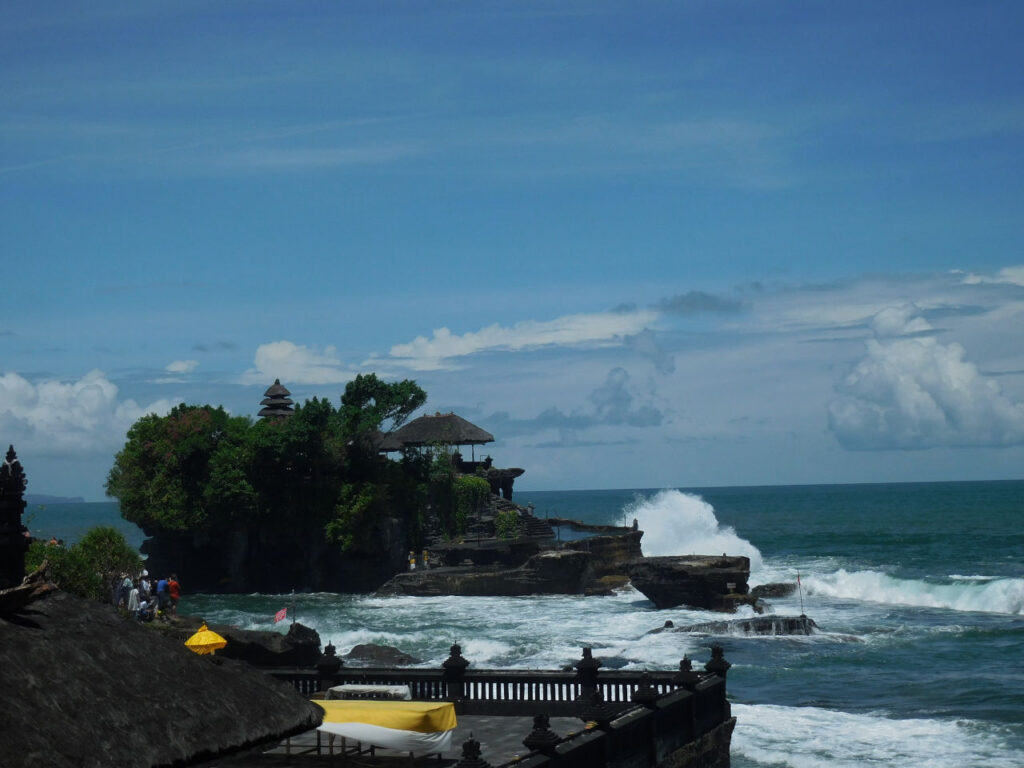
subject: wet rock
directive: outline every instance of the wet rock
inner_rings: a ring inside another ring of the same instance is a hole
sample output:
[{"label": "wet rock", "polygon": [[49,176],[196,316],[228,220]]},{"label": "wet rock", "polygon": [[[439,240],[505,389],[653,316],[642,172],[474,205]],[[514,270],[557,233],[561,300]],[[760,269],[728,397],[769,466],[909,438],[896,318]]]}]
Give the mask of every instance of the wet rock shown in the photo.
[{"label": "wet rock", "polygon": [[353,647],[349,652],[342,657],[348,663],[353,662],[360,666],[383,667],[406,666],[418,663],[422,660],[403,652],[397,648],[390,646],[374,644],[361,644]]},{"label": "wet rock", "polygon": [[634,587],[661,609],[683,605],[710,610],[732,610],[737,602],[736,597],[747,595],[750,566],[749,558],[741,556],[725,556],[692,555],[688,556],[647,557],[636,560],[628,565],[628,573]]},{"label": "wet rock", "polygon": [[797,591],[797,585],[794,583],[769,583],[751,588],[750,594],[758,598],[780,598],[787,597],[793,594]]},{"label": "wet rock", "polygon": [[[670,631],[679,632],[718,635],[722,634],[733,635],[756,635],[761,636],[784,635],[811,635],[819,626],[805,615],[795,617],[767,616],[727,621],[709,622],[671,629]],[[660,628],[654,632],[664,631],[666,628]]]}]

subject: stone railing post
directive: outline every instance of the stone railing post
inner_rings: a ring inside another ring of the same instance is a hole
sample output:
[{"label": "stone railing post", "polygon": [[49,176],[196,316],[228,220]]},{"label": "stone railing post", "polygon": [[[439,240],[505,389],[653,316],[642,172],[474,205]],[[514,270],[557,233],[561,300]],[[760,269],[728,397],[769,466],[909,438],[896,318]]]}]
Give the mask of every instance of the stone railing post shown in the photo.
[{"label": "stone railing post", "polygon": [[546,755],[551,756],[555,754],[555,747],[563,740],[549,728],[550,722],[547,714],[537,714],[533,720],[533,728],[531,732],[522,742],[530,751],[538,751]]},{"label": "stone railing post", "polygon": [[728,669],[733,665],[724,659],[724,651],[721,645],[716,644],[712,646],[711,653],[712,658],[704,665],[706,671],[717,675],[725,679],[727,675]]},{"label": "stone railing post", "polygon": [[592,648],[585,646],[582,650],[582,658],[574,664],[577,673],[577,680],[581,688],[579,699],[589,701],[597,689],[598,668],[602,666],[601,660],[592,658]]},{"label": "stone railing post", "polygon": [[447,688],[447,699],[452,700],[465,698],[465,685],[464,678],[466,669],[471,663],[461,655],[461,645],[453,644],[450,649],[450,656],[442,663],[443,675]]},{"label": "stone railing post", "polygon": [[27,483],[24,471],[11,445],[4,461],[0,461],[0,564],[0,589],[21,585],[25,575],[25,555],[29,542],[27,535],[28,531],[22,523],[22,515],[26,505],[23,496]]},{"label": "stone railing post", "polygon": [[325,691],[334,683],[337,674],[344,663],[343,660],[336,656],[336,648],[329,641],[324,649],[323,653],[316,663],[316,667],[318,678],[318,690]]},{"label": "stone railing post", "polygon": [[672,678],[673,683],[688,691],[694,691],[700,678],[698,673],[693,670],[692,665],[692,661],[685,656],[679,663],[679,670]]}]

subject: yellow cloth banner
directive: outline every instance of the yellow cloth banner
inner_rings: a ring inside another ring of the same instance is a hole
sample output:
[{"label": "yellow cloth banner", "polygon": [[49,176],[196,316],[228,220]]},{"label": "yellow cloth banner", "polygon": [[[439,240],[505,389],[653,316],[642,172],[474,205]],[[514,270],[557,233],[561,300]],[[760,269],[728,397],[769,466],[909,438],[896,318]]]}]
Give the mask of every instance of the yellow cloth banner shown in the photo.
[{"label": "yellow cloth banner", "polygon": [[454,729],[457,724],[454,706],[451,702],[394,701],[370,700],[313,700],[325,710],[324,722],[336,723],[355,722],[369,724],[393,729],[429,733],[441,732]]}]

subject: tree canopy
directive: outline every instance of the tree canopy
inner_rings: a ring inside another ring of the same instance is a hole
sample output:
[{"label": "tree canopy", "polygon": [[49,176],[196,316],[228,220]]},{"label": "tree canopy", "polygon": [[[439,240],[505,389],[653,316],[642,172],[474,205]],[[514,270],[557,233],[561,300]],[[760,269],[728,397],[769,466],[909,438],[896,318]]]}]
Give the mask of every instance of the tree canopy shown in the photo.
[{"label": "tree canopy", "polygon": [[264,519],[271,513],[278,519],[316,521],[330,539],[349,547],[388,502],[413,518],[421,496],[418,465],[408,462],[396,463],[381,459],[368,435],[381,428],[394,429],[426,401],[426,393],[411,379],[389,383],[372,374],[360,375],[346,386],[339,409],[325,399],[314,398],[297,407],[288,418],[258,420],[230,416],[220,407],[178,404],[167,416],[148,415],[139,419],[129,430],[124,448],[117,454],[106,483],[107,495],[119,499],[122,516],[150,533],[162,531],[223,531],[242,522]]}]

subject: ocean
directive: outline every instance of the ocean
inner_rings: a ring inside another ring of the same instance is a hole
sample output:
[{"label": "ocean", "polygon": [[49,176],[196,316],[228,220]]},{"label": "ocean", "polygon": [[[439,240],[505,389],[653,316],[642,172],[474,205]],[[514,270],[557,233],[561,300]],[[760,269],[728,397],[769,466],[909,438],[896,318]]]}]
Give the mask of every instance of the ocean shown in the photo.
[{"label": "ocean", "polygon": [[[536,515],[566,517],[604,524],[640,523],[645,555],[741,553],[752,560],[751,585],[800,579],[802,593],[771,601],[767,611],[781,616],[807,613],[821,630],[809,637],[754,637],[649,632],[671,619],[677,627],[722,618],[720,614],[680,609],[659,610],[631,587],[608,597],[442,598],[384,598],[332,594],[248,595],[190,595],[185,580],[181,612],[249,628],[274,630],[273,614],[282,607],[345,652],[356,643],[387,643],[419,658],[425,666],[439,666],[455,641],[474,665],[497,668],[559,668],[579,658],[585,644],[611,668],[676,668],[683,655],[706,662],[711,644],[720,643],[731,666],[728,687],[738,721],[731,750],[736,768],[795,768],[959,766],[1019,768],[1024,762],[1024,481],[551,492],[517,492],[516,502],[534,505]],[[116,504],[55,505],[27,510],[34,535],[74,540],[92,524],[116,524],[133,543],[142,543],[141,531],[119,519]],[[745,608],[736,617],[754,615]]]}]

